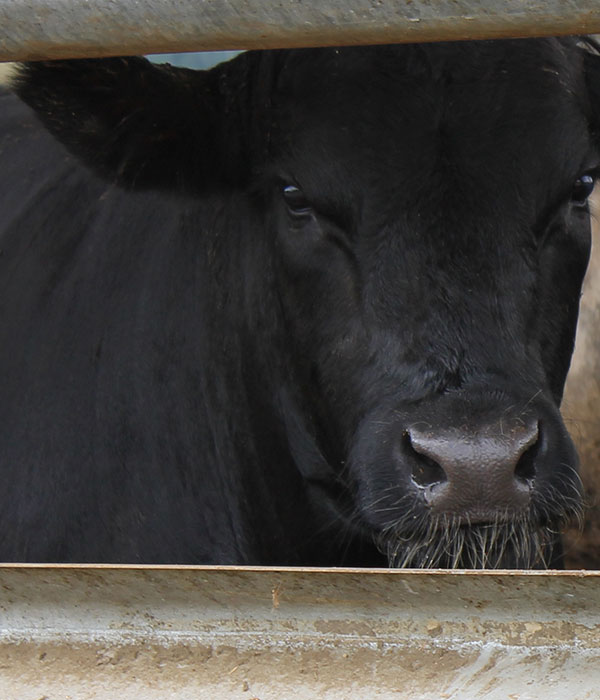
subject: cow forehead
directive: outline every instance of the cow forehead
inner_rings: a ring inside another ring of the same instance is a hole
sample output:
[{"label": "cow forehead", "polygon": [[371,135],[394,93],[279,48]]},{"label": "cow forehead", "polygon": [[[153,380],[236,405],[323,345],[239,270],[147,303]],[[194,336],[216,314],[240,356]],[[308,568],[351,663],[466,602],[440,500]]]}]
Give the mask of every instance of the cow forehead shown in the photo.
[{"label": "cow forehead", "polygon": [[276,99],[291,100],[295,112],[321,121],[329,115],[342,124],[358,126],[353,117],[370,115],[382,109],[408,116],[430,112],[430,116],[438,120],[445,115],[440,111],[445,105],[458,115],[464,102],[489,110],[495,105],[511,102],[514,108],[521,107],[523,111],[536,113],[535,103],[578,93],[582,88],[582,53],[572,40],[549,39],[545,40],[472,42],[447,44],[376,46],[289,52],[279,78]]},{"label": "cow forehead", "polygon": [[540,195],[537,181],[545,179],[549,197],[584,168],[590,147],[587,119],[587,104],[581,54],[574,44],[550,39],[537,42],[478,42],[460,45],[406,46],[324,50],[318,58],[305,66],[302,53],[283,74],[279,98],[280,158],[307,189],[322,187],[326,181],[343,182],[368,196],[368,191],[403,190],[412,197],[420,182],[432,187],[451,177],[458,187],[479,186],[481,195],[495,191],[503,181]]}]

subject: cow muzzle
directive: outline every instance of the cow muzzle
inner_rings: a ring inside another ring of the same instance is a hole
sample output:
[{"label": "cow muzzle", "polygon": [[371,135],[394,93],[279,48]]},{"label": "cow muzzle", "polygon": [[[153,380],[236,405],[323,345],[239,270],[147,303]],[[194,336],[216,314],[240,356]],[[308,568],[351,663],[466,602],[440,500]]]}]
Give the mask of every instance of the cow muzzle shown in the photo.
[{"label": "cow muzzle", "polygon": [[507,516],[522,513],[529,507],[536,473],[535,462],[541,439],[538,420],[530,417],[526,423],[522,420],[481,427],[475,431],[467,427],[434,431],[416,425],[406,430],[401,445],[403,459],[410,463],[412,481],[423,494],[424,501],[434,514],[458,517],[472,523],[489,521],[501,513]]},{"label": "cow muzzle", "polygon": [[494,402],[494,396],[441,397],[405,408],[384,406],[363,421],[357,435],[350,463],[361,522],[373,535],[392,566],[491,568],[527,568],[547,565],[552,559],[558,531],[581,513],[581,486],[577,471],[578,462],[576,452],[557,408],[551,401],[543,398],[534,403],[503,395],[502,401]]}]

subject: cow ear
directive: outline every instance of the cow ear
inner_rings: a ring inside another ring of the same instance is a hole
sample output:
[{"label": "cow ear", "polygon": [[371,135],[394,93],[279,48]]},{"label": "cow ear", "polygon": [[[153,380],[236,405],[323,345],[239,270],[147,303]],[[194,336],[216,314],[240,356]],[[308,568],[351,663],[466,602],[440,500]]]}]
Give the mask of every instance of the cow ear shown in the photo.
[{"label": "cow ear", "polygon": [[177,190],[201,190],[224,181],[240,180],[251,166],[249,153],[245,152],[243,124],[234,122],[241,119],[239,105],[243,99],[235,85],[236,70],[222,64],[206,72],[153,64],[141,57],[124,58],[72,60],[24,63],[14,79],[12,86],[21,99],[33,108],[47,129],[83,162],[101,176],[129,188],[163,188]]}]

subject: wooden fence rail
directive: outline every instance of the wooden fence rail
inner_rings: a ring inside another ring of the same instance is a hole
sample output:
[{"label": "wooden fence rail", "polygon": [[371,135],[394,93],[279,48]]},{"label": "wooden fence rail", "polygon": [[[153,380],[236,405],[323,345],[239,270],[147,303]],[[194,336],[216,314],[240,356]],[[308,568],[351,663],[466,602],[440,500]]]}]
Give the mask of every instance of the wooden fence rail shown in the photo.
[{"label": "wooden fence rail", "polygon": [[595,33],[600,31],[600,3],[595,0],[137,0],[0,0],[0,61],[212,50],[340,45]]}]

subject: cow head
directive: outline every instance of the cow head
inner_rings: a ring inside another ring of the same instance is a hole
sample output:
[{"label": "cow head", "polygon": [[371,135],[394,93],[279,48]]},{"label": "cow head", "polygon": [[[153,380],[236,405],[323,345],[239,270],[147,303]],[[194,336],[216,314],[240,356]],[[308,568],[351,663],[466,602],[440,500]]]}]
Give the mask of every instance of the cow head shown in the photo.
[{"label": "cow head", "polygon": [[227,186],[245,192],[270,247],[265,267],[273,271],[285,369],[272,383],[297,467],[311,485],[314,499],[353,530],[375,538],[392,565],[492,567],[544,565],[561,524],[579,513],[581,499],[575,451],[558,411],[573,346],[580,291],[590,248],[588,199],[599,162],[593,94],[599,84],[597,58],[569,39],[308,50],[245,55],[206,74],[158,68],[136,59],[29,64],[17,88],[59,138],[98,172],[129,187],[166,187],[193,194]]},{"label": "cow head", "polygon": [[284,306],[296,345],[296,367],[304,368],[300,386],[309,387],[307,414],[316,416],[313,431],[328,463],[338,465],[357,526],[376,533],[391,562],[403,566],[530,566],[550,559],[549,547],[562,522],[579,512],[580,491],[575,452],[558,411],[573,344],[579,297],[590,246],[588,199],[598,164],[581,55],[565,53],[565,45],[547,42],[512,43],[327,52],[328,68],[306,75],[300,55],[290,59],[290,94],[305,93],[308,99],[285,103],[278,118],[280,193],[274,204],[281,250]]}]

